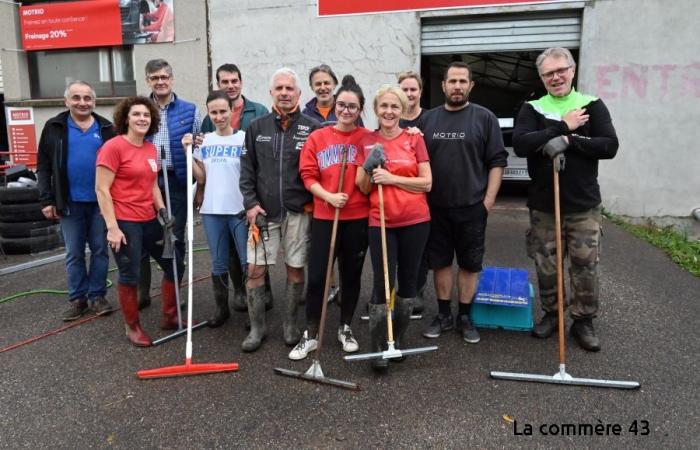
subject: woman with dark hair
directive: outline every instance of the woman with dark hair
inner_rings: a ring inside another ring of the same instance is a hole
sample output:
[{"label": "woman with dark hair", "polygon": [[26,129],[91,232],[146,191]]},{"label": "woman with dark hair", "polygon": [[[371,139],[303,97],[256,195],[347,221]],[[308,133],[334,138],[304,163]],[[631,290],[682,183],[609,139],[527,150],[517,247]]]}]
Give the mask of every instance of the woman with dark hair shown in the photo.
[{"label": "woman with dark hair", "polygon": [[[211,92],[206,100],[208,115],[217,130],[205,135],[202,144],[193,151],[193,174],[198,183],[205,186],[203,200],[200,212],[208,243],[211,258],[213,287],[216,306],[215,316],[208,321],[209,327],[218,327],[227,321],[230,316],[228,301],[228,269],[230,240],[233,239],[244,277],[246,272],[246,246],[248,230],[242,194],[239,189],[240,167],[240,158],[244,143],[245,132],[232,129],[231,122],[233,102],[224,90]],[[183,149],[193,143],[193,134],[185,134],[182,139]]]},{"label": "woman with dark hair", "polygon": [[[430,216],[425,193],[431,190],[432,178],[427,149],[421,134],[411,134],[399,126],[399,120],[408,108],[408,99],[402,89],[387,84],[377,91],[374,101],[374,108],[380,128],[368,135],[357,159],[357,185],[362,192],[370,194],[370,207],[368,236],[374,276],[373,296],[369,305],[371,346],[371,352],[383,352],[386,342],[386,305],[384,279],[380,222],[380,209],[377,185],[382,186],[386,233],[389,280],[389,291],[398,280],[398,289],[394,304],[394,336],[397,348],[401,348],[401,342],[410,321],[414,300],[417,294],[417,276],[425,245],[428,239]],[[376,369],[384,369],[389,365],[386,359],[374,359],[371,366]]]},{"label": "woman with dark hair", "polygon": [[175,278],[171,262],[162,257],[165,228],[172,226],[173,220],[169,217],[157,183],[157,162],[156,147],[145,139],[157,132],[160,120],[158,110],[149,98],[138,96],[127,98],[117,105],[114,114],[114,126],[118,135],[105,143],[100,150],[97,158],[96,181],[96,191],[100,210],[107,227],[107,241],[112,250],[119,270],[118,295],[126,326],[126,334],[133,345],[142,347],[151,345],[151,340],[141,327],[139,321],[137,290],[142,249],[146,250],[157,262],[164,272],[161,295],[163,314],[161,324],[162,330],[178,329]]},{"label": "woman with dark hair", "polygon": [[[309,137],[300,154],[300,175],[306,187],[314,196],[314,206],[308,268],[308,283],[306,303],[306,328],[300,341],[289,354],[289,359],[298,360],[305,358],[309,352],[316,349],[330,242],[335,209],[340,209],[337,233],[336,255],[341,284],[341,296],[342,300],[338,338],[345,352],[354,352],[360,349],[350,327],[359,296],[362,270],[367,247],[367,220],[369,209],[368,197],[360,192],[354,184],[356,169],[355,160],[360,151],[360,143],[369,131],[357,125],[365,100],[364,95],[352,76],[347,75],[344,79],[335,97],[335,109],[336,123],[313,132]],[[344,156],[346,160],[343,184],[339,192],[340,178]]]}]

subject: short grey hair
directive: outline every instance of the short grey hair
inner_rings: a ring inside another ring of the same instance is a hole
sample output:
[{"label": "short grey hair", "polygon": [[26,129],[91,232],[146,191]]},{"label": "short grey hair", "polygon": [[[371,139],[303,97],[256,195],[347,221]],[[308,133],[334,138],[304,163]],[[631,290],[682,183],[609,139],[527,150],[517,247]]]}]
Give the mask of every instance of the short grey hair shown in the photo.
[{"label": "short grey hair", "polygon": [[298,91],[301,90],[301,84],[300,79],[297,73],[292,69],[288,67],[283,67],[276,70],[273,74],[270,81],[270,89],[273,89],[276,78],[282,75],[289,76],[294,80],[295,86]]},{"label": "short grey hair", "polygon": [[69,92],[71,88],[72,87],[76,85],[86,86],[90,89],[92,97],[96,100],[97,98],[94,88],[88,83],[84,81],[79,80],[75,80],[75,81],[70,82],[67,86],[64,92],[64,98],[68,99],[69,97]]},{"label": "short grey hair", "polygon": [[575,67],[576,63],[571,53],[568,49],[559,47],[553,47],[545,50],[537,57],[536,61],[536,65],[539,73],[541,73],[541,66],[545,59],[550,57],[557,58],[565,58],[567,62],[571,67]]},{"label": "short grey hair", "polygon": [[154,60],[149,60],[146,64],[145,68],[145,72],[146,76],[153,73],[157,72],[163,69],[171,76],[173,75],[172,67],[170,65],[165,59],[152,59]]}]

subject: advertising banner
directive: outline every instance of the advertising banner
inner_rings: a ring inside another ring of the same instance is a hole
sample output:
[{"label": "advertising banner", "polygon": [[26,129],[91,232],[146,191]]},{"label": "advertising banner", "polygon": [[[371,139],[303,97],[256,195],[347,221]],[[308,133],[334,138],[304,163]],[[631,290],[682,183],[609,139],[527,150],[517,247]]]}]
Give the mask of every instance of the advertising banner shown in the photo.
[{"label": "advertising banner", "polygon": [[385,0],[381,1],[371,0],[318,0],[318,16],[324,16],[380,13],[404,11],[430,10],[439,9],[461,8],[491,6],[498,6],[518,4],[554,3],[568,0],[458,0]]},{"label": "advertising banner", "polygon": [[35,167],[37,163],[37,144],[36,140],[34,116],[32,107],[6,107],[6,114],[10,156],[10,161],[14,164],[24,164],[30,167]]}]

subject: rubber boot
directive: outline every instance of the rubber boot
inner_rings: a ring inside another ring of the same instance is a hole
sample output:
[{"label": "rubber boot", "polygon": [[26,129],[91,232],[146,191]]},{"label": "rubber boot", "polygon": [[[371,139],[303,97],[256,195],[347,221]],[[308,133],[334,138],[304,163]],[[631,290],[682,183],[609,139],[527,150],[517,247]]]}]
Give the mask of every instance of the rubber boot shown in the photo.
[{"label": "rubber boot", "polygon": [[304,287],[304,283],[291,283],[288,281],[286,285],[286,301],[283,319],[283,338],[286,345],[293,346],[297,344],[301,338],[301,333],[297,324],[297,311],[300,300],[303,295]]},{"label": "rubber boot", "polygon": [[[386,351],[387,334],[386,311],[386,304],[375,304],[369,303],[369,321],[371,345],[371,353]],[[371,359],[371,368],[378,371],[383,371],[387,369],[389,364],[387,359],[380,358]]]},{"label": "rubber boot", "polygon": [[229,274],[233,287],[233,297],[232,306],[234,311],[241,312],[247,311],[246,296],[246,291],[243,278],[243,274],[240,262],[239,261],[237,255],[231,255],[229,263]]},{"label": "rubber boot", "polygon": [[[164,330],[175,330],[179,329],[178,324],[177,307],[176,286],[174,282],[163,277],[161,285],[162,317],[160,328]],[[184,319],[182,324],[183,328],[187,326],[186,322]]]},{"label": "rubber boot", "polygon": [[248,314],[250,319],[251,329],[249,333],[243,342],[241,347],[243,351],[250,352],[256,351],[261,345],[266,336],[267,330],[266,324],[265,301],[265,286],[247,289],[247,298]]},{"label": "rubber boot", "polygon": [[425,299],[424,294],[425,296],[425,285],[418,290],[417,296],[414,300],[413,305],[413,310],[412,314],[417,314],[415,315],[422,314],[424,309]]},{"label": "rubber boot", "polygon": [[273,307],[273,297],[272,293],[270,277],[269,272],[266,272],[265,275],[265,310],[268,311],[272,309]]},{"label": "rubber boot", "polygon": [[151,273],[150,258],[147,257],[142,259],[140,266],[140,275],[138,287],[138,309],[141,310],[151,305],[150,291],[151,287]]},{"label": "rubber boot", "polygon": [[150,338],[140,326],[137,295],[137,286],[118,284],[118,297],[125,324],[126,335],[131,343],[135,346],[140,347],[152,346],[152,342]]},{"label": "rubber boot", "polygon": [[[407,330],[410,323],[414,305],[414,299],[410,298],[403,298],[396,295],[394,310],[393,323],[395,346],[398,350],[402,348],[403,338]],[[406,358],[404,357],[392,359],[397,362],[401,362]]]},{"label": "rubber boot", "polygon": [[208,326],[214,328],[221,326],[229,319],[230,313],[228,303],[228,273],[224,273],[220,275],[212,274],[214,297],[216,308],[214,316],[208,320]]},{"label": "rubber boot", "polygon": [[543,339],[547,338],[557,331],[558,325],[558,311],[552,312],[546,312],[539,322],[533,327],[531,334],[536,337]]}]

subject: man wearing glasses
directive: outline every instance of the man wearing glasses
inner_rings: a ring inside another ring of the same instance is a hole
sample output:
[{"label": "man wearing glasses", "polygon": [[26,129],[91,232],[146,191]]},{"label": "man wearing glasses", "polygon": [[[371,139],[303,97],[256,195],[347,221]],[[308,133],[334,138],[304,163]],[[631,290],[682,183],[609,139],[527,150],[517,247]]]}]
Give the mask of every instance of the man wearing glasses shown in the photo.
[{"label": "man wearing glasses", "polygon": [[576,65],[570,52],[563,48],[549,48],[537,57],[536,64],[541,79],[548,93],[539,99],[525,103],[519,112],[513,132],[513,148],[518,157],[527,157],[529,174],[531,178],[528,201],[530,212],[530,226],[526,239],[528,256],[534,259],[538,276],[540,298],[544,315],[531,334],[540,338],[547,338],[557,330],[558,322],[556,295],[556,281],[555,234],[553,194],[553,169],[559,171],[562,235],[564,254],[569,256],[571,291],[569,313],[574,321],[570,333],[581,347],[589,351],[599,351],[601,347],[591,322],[598,312],[598,268],[601,228],[601,197],[597,177],[599,160],[612,158],[617,154],[618,140],[608,110],[600,99],[577,92],[572,85],[575,73]]},{"label": "man wearing glasses", "polygon": [[[184,269],[184,260],[185,248],[184,233],[187,217],[187,190],[192,180],[186,180],[186,158],[181,142],[183,136],[188,133],[199,134],[201,127],[201,117],[196,105],[179,98],[173,91],[174,79],[172,68],[165,59],[155,59],[147,62],[145,67],[146,81],[152,92],[150,96],[160,113],[160,124],[157,133],[152,137],[153,143],[158,148],[158,160],[167,170],[172,215],[175,220],[173,230],[177,240],[175,245],[178,274],[178,281],[182,276]],[[139,285],[139,309],[150,304],[150,286],[151,282],[149,261],[147,257],[142,261]],[[164,182],[162,172],[159,171],[158,180],[164,199],[166,198]],[[162,148],[165,153],[165,159],[161,160]]]},{"label": "man wearing glasses", "polygon": [[[95,192],[96,159],[98,149],[108,140],[115,136],[111,122],[94,112],[96,97],[94,89],[84,81],[73,81],[65,90],[64,99],[67,110],[48,120],[42,132],[38,149],[38,185],[43,214],[47,219],[60,221],[66,252],[65,267],[66,265],[69,306],[62,317],[65,322],[79,319],[91,306],[97,315],[107,315],[114,309],[105,298],[109,258],[107,247],[105,223],[100,213]],[[89,270],[86,266],[85,255],[86,242],[91,250]]]}]

